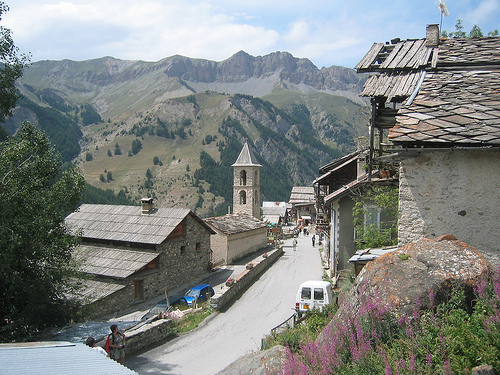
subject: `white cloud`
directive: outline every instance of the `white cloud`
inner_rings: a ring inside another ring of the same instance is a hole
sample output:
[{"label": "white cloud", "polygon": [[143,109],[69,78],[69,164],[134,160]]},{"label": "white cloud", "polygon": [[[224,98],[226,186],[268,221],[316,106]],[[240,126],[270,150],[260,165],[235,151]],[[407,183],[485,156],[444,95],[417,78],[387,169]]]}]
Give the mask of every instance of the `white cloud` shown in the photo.
[{"label": "white cloud", "polygon": [[[439,23],[439,13],[434,0],[389,0],[384,3],[364,0],[318,0],[312,1],[290,0],[285,3],[277,0],[144,0],[140,2],[129,0],[15,0],[1,23],[12,29],[15,42],[23,52],[33,52],[33,60],[66,58],[78,60],[102,57],[108,55],[124,59],[156,60],[176,54],[219,61],[228,58],[237,51],[243,50],[253,55],[263,55],[277,50],[289,52],[296,56],[309,58],[319,66],[338,64],[353,66],[364,54],[373,42],[382,42],[395,38],[419,38],[425,36],[425,26],[430,23]],[[452,15],[443,22],[444,29],[452,30],[457,18],[463,19],[467,30],[476,22],[485,32],[498,28],[499,0],[447,0]]]}]

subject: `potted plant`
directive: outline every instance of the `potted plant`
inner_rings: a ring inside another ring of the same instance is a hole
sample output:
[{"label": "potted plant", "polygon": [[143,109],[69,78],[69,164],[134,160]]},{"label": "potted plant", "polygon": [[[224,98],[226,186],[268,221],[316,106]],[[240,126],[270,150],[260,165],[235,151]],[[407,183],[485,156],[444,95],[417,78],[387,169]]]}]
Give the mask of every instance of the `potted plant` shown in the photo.
[{"label": "potted plant", "polygon": [[226,282],[226,286],[228,287],[232,286],[235,282],[235,280],[234,279],[230,277],[231,278],[228,278]]},{"label": "potted plant", "polygon": [[250,269],[253,268],[253,264],[254,263],[251,262],[247,263],[246,268],[246,269]]}]

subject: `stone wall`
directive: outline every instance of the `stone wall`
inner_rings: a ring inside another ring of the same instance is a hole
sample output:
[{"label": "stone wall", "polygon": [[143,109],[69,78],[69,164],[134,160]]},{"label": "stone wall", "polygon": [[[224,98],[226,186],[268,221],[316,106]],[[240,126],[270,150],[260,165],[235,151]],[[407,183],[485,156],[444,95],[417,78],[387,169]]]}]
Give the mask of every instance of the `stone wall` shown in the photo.
[{"label": "stone wall", "polygon": [[500,151],[496,149],[481,149],[477,150],[465,149],[421,152],[418,156],[404,158],[401,162],[400,174],[399,219],[398,233],[400,246],[416,241],[422,238],[435,238],[444,234],[450,233],[460,240],[479,248],[490,261],[498,262],[500,246],[500,233],[498,229],[498,212],[500,212]]},{"label": "stone wall", "polygon": [[[120,282],[127,287],[91,304],[92,311],[91,316],[97,316],[122,311],[127,307],[164,294],[165,290],[170,291],[188,282],[208,273],[210,254],[210,233],[196,220],[189,214],[185,220],[185,235],[179,238],[167,240],[158,248],[161,252],[156,269],[139,272]],[[142,298],[136,298],[135,285],[138,280],[142,280]]]},{"label": "stone wall", "polygon": [[279,246],[279,248],[271,250],[267,253],[267,257],[260,256],[253,261],[253,267],[245,270],[235,278],[234,284],[230,286],[226,286],[221,290],[216,292],[216,293],[211,299],[211,307],[216,310],[220,310],[233,300],[238,293],[250,284],[254,278],[271,266],[283,253],[283,248]]},{"label": "stone wall", "polygon": [[243,257],[259,249],[266,247],[267,243],[267,227],[263,227],[255,230],[234,234],[228,236],[227,245],[227,262],[230,263]]},{"label": "stone wall", "polygon": [[211,250],[213,251],[212,256],[212,262],[216,265],[224,265],[228,263],[227,255],[228,241],[228,236],[220,230],[213,228],[217,234],[211,236]]}]

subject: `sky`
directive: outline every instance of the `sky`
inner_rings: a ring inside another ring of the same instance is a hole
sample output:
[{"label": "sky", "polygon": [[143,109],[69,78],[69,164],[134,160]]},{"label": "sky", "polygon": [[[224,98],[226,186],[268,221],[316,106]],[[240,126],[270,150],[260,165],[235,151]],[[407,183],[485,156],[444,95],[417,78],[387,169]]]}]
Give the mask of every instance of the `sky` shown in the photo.
[{"label": "sky", "polygon": [[[78,61],[110,56],[124,60],[156,61],[175,55],[219,61],[227,60],[240,49],[256,57],[279,51],[286,51],[299,58],[308,58],[318,67],[337,65],[353,68],[362,58],[374,42],[385,42],[395,39],[424,38],[427,24],[441,24],[441,14],[437,6],[438,0],[217,0],[3,0],[11,9],[1,17],[0,25],[11,30],[14,41],[20,53],[31,54],[31,61],[69,59]],[[452,33],[459,18],[463,21],[464,31],[468,32],[477,24],[485,34],[500,27],[500,0],[441,0],[446,2],[450,15],[442,18],[442,29]]]}]

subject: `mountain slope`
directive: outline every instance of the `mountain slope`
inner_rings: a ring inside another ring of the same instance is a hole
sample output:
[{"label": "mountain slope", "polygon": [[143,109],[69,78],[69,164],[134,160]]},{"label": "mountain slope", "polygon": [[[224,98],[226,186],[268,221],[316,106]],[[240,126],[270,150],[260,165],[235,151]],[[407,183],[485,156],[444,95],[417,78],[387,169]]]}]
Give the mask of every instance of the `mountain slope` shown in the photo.
[{"label": "mountain slope", "polygon": [[[298,59],[285,52],[276,52],[265,56],[253,57],[241,51],[225,61],[219,62],[174,56],[156,62],[124,61],[109,57],[79,62],[69,60],[36,62],[26,72],[18,87],[25,97],[5,127],[12,135],[22,119],[44,124],[42,107],[58,113],[67,124],[69,137],[76,137],[81,149],[75,160],[81,164],[88,182],[95,186],[124,192],[132,199],[152,195],[163,205],[186,205],[204,216],[222,211],[232,198],[232,171],[229,166],[235,159],[244,141],[248,140],[263,166],[262,195],[265,200],[287,200],[292,185],[309,185],[315,177],[319,166],[351,150],[356,136],[365,134],[369,108],[358,96],[365,78],[348,68],[336,67],[317,69],[308,59]],[[217,181],[210,177],[200,178],[200,156],[203,152],[213,159]],[[73,130],[76,124],[81,130],[81,135]],[[75,155],[73,150],[64,155]]]}]

